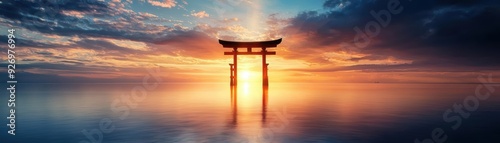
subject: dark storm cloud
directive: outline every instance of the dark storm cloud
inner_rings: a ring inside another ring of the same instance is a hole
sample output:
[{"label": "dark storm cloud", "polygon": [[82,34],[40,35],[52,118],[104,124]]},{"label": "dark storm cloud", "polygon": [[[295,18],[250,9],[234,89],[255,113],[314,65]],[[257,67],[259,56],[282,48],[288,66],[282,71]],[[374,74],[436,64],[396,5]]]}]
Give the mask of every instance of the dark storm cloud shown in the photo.
[{"label": "dark storm cloud", "polygon": [[103,15],[110,11],[109,7],[105,3],[91,0],[92,1],[72,0],[16,0],[12,1],[3,1],[0,7],[0,15],[6,18],[13,19],[19,19],[25,17],[25,15],[31,15],[44,18],[46,17],[53,16],[55,17],[62,16],[61,11],[64,10],[72,10],[76,11],[94,13],[94,15]]},{"label": "dark storm cloud", "polygon": [[100,40],[96,40],[84,39],[86,40],[76,41],[74,44],[74,45],[68,47],[81,46],[79,47],[84,47],[87,49],[92,49],[96,51],[103,51],[110,52],[108,51],[115,52],[119,52],[122,54],[140,54],[144,52],[141,52],[141,51],[128,48],[119,46],[107,41]]},{"label": "dark storm cloud", "polygon": [[[357,52],[370,55],[369,58],[378,57],[378,59],[391,56],[396,58],[414,61],[412,65],[404,65],[408,68],[418,68],[445,67],[451,68],[476,67],[500,67],[500,55],[500,42],[498,34],[500,30],[500,2],[492,0],[443,0],[439,1],[429,0],[410,1],[403,0],[399,1],[402,8],[401,13],[391,15],[390,21],[385,28],[370,12],[378,13],[382,10],[388,10],[388,4],[391,0],[375,1],[369,1],[355,0],[351,1],[341,0],[327,0],[323,6],[331,11],[324,13],[319,13],[315,11],[303,12],[291,20],[292,24],[284,29],[284,33],[289,36],[306,33],[313,33],[304,38],[306,42],[290,46],[299,47],[295,51],[301,53],[310,49],[326,51],[333,51],[347,50],[340,48],[343,42],[352,44],[357,32],[353,29],[357,27],[365,33],[365,25],[371,21],[377,22],[380,27],[380,32],[370,40],[368,46],[360,48],[348,47]],[[353,62],[361,59],[352,58]],[[382,65],[378,68],[387,67]],[[384,20],[386,17],[381,16]]]},{"label": "dark storm cloud", "polygon": [[[25,39],[17,38],[16,43],[17,41],[16,45],[21,45],[27,47],[44,48],[53,48],[64,47],[64,45],[57,44],[51,43],[45,43],[34,41],[29,39]],[[0,44],[5,45],[5,47],[7,47],[8,37],[5,35],[0,35],[0,40],[1,38]]]},{"label": "dark storm cloud", "polygon": [[[146,52],[142,51],[133,49],[116,45],[112,43],[105,40],[95,39],[94,40],[90,39],[85,39],[77,41],[71,41],[74,43],[67,45],[63,45],[55,43],[44,43],[35,41],[28,39],[22,39],[18,38],[16,41],[18,46],[34,48],[43,49],[68,49],[82,47],[86,49],[91,49],[95,51],[102,52],[106,52],[108,56],[109,55],[114,55],[111,53],[115,52],[114,53],[119,55],[124,54],[143,54]],[[50,57],[60,59],[65,59],[65,57],[58,57],[53,55],[53,53],[47,52],[36,51],[34,53],[46,56],[46,57]],[[0,39],[7,39],[9,38],[5,35],[0,35]],[[0,43],[1,44],[7,45],[7,40],[2,40]]]}]

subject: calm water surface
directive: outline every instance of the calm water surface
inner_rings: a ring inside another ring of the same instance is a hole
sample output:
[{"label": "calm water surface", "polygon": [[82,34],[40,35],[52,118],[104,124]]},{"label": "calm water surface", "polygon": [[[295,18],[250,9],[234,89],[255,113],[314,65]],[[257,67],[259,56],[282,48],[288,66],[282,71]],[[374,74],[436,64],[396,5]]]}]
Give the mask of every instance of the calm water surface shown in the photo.
[{"label": "calm water surface", "polygon": [[[500,93],[500,88],[496,86],[496,91],[489,99],[479,101],[479,106],[467,119],[462,118],[461,124],[457,130],[450,128],[457,122],[445,122],[442,117],[446,110],[451,109],[455,103],[462,104],[468,95],[474,95],[477,84],[382,84],[371,83],[303,84],[271,84],[268,90],[266,99],[260,85],[248,83],[240,83],[235,96],[231,97],[231,91],[227,83],[185,83],[181,84],[163,84],[154,89],[145,91],[147,95],[142,98],[129,97],[132,89],[141,84],[17,84],[16,136],[7,135],[8,126],[3,126],[0,141],[10,143],[77,143],[83,141],[91,141],[81,132],[85,130],[93,134],[92,138],[98,139],[99,123],[102,119],[112,121],[113,130],[108,133],[102,133],[102,143],[159,143],[182,142],[234,142],[238,143],[255,142],[279,142],[292,143],[296,142],[341,143],[379,143],[404,142],[413,143],[415,139],[431,138],[431,131],[436,128],[442,128],[447,138],[446,142],[451,143],[473,142],[478,143],[493,143],[500,142]],[[7,124],[8,120],[4,118],[8,116],[5,102],[0,111],[4,119],[2,123]],[[6,101],[8,96],[1,96],[0,101]],[[459,116],[454,113],[449,116]],[[4,90],[3,95],[8,94]]]}]

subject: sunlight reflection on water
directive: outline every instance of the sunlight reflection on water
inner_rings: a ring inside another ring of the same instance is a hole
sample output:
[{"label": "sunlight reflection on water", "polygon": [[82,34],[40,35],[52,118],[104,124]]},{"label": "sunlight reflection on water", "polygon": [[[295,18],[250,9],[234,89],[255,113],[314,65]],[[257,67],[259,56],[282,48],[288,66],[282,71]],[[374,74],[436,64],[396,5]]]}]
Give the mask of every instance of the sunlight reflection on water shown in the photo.
[{"label": "sunlight reflection on water", "polygon": [[[164,84],[156,90],[149,92],[146,100],[137,104],[137,108],[130,111],[130,115],[124,121],[118,118],[121,114],[110,110],[111,102],[122,94],[129,92],[134,84],[107,84],[103,85],[81,84],[68,85],[54,84],[23,84],[19,90],[18,137],[14,142],[76,142],[86,139],[80,130],[98,128],[101,118],[111,118],[116,129],[111,133],[103,135],[103,142],[118,143],[159,142],[349,142],[361,143],[393,141],[410,142],[417,137],[427,137],[430,130],[437,126],[449,127],[449,125],[442,121],[442,113],[456,102],[461,102],[465,96],[473,94],[475,85],[471,84],[319,84],[270,84],[267,101],[263,102],[263,91],[260,84],[250,83],[239,83],[237,101],[233,104],[229,84],[215,84]],[[499,125],[493,122],[499,119],[500,108],[498,92],[475,112],[458,134],[449,134],[451,141],[462,140],[478,141],[469,138],[493,138],[491,130],[499,129]],[[481,132],[468,136],[462,136],[472,132]],[[6,115],[3,109],[0,113]]]}]

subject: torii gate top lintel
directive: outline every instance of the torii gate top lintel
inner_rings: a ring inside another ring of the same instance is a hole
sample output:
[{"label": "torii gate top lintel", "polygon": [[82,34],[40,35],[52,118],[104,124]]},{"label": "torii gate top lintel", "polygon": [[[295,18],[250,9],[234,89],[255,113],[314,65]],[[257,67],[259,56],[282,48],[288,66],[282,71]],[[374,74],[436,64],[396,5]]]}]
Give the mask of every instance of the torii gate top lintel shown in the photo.
[{"label": "torii gate top lintel", "polygon": [[281,37],[280,39],[267,41],[260,41],[250,42],[236,41],[232,41],[220,40],[219,38],[219,43],[223,45],[224,48],[249,48],[247,47],[254,48],[263,48],[261,47],[272,48],[277,47],[277,45],[281,43],[282,39]]}]

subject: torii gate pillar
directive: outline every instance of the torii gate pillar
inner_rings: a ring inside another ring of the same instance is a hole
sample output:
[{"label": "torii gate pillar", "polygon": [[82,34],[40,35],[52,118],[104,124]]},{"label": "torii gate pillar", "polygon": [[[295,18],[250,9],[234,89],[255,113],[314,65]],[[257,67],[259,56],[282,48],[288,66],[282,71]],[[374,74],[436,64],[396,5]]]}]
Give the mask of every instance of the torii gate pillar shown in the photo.
[{"label": "torii gate pillar", "polygon": [[[219,40],[219,43],[223,45],[224,48],[232,48],[232,52],[224,52],[224,55],[233,55],[233,61],[232,65],[230,62],[230,85],[233,86],[237,86],[237,55],[262,55],[262,78],[263,86],[267,86],[269,85],[268,78],[268,65],[269,65],[266,60],[266,56],[269,55],[276,55],[276,51],[267,51],[267,48],[273,48],[277,47],[277,45],[281,43],[282,39],[278,39],[276,40],[267,41],[247,42],[227,41],[223,40]],[[254,52],[253,53],[252,48],[261,48],[261,52]],[[238,48],[247,48],[246,52],[240,52],[239,53]]]}]

